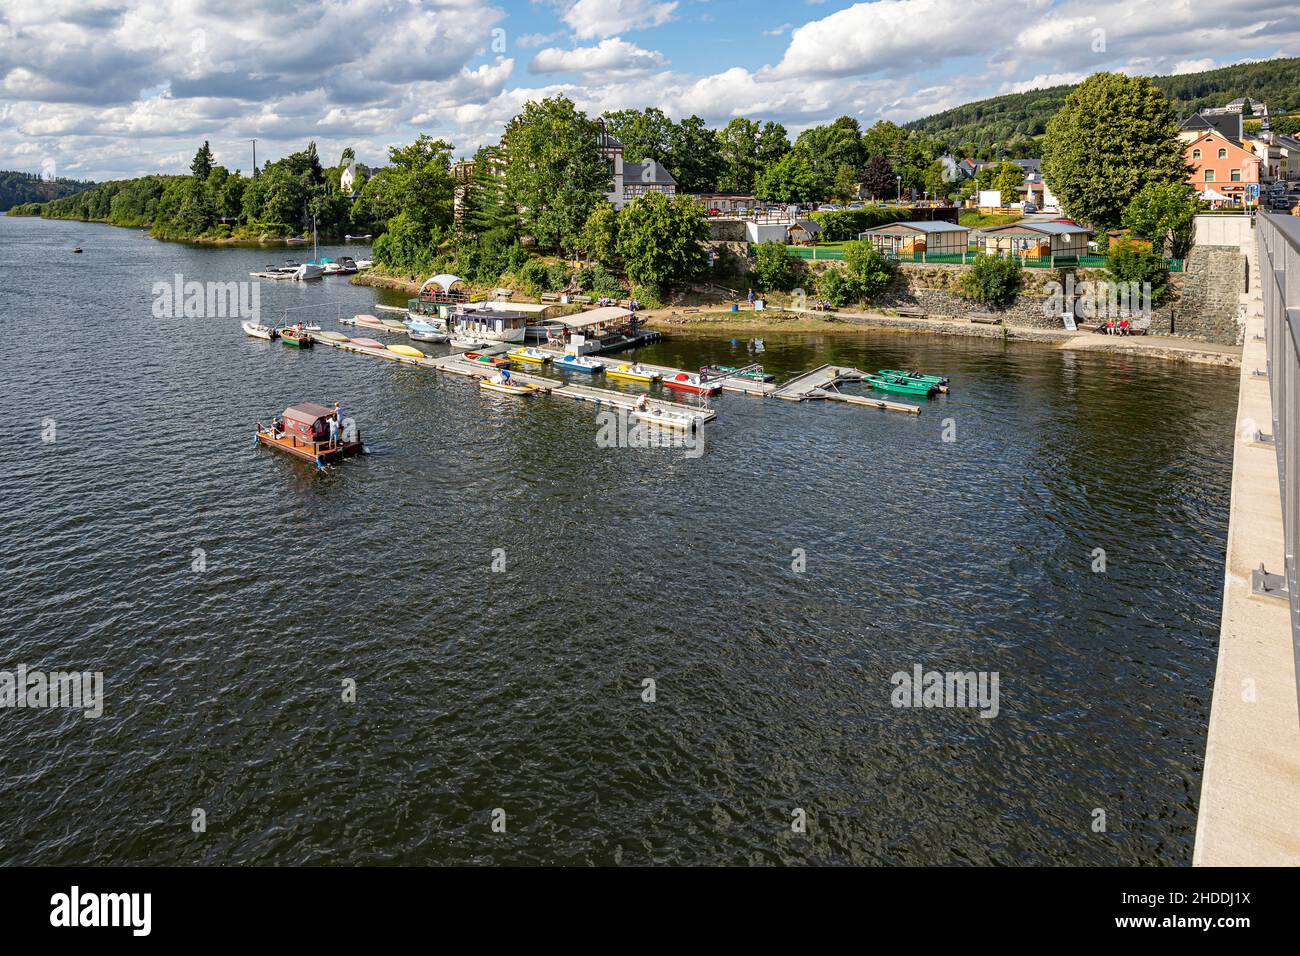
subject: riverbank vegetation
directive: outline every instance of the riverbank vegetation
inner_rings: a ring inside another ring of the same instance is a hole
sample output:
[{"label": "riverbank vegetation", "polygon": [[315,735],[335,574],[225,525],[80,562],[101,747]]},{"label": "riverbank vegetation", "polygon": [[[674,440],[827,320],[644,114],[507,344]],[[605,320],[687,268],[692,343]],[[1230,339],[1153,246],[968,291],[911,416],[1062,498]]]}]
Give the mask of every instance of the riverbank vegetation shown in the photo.
[{"label": "riverbank vegetation", "polygon": [[323,168],[313,142],[305,149],[265,165],[254,178],[215,164],[207,141],[195,154],[189,175],[155,175],[103,183],[65,197],[24,209],[22,213],[46,218],[101,222],[125,227],[146,228],[157,238],[208,241],[263,241],[310,233],[314,223],[324,238],[341,238],[347,232],[365,233],[374,227],[366,207],[351,202],[339,186],[342,172],[352,161],[351,150],[345,151],[337,167]]}]

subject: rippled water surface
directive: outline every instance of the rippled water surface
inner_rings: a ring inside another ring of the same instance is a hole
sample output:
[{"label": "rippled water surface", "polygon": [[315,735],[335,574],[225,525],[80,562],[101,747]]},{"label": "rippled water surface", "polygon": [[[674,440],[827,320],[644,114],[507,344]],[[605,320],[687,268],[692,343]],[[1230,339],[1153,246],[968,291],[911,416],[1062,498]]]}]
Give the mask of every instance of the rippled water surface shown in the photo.
[{"label": "rippled water surface", "polygon": [[[245,279],[285,250],[196,248],[106,226],[0,218],[5,454],[0,460],[0,668],[102,670],[107,694],[102,718],[49,710],[0,710],[0,861],[14,863],[1189,863],[1219,619],[1236,373],[987,340],[879,333],[767,335],[763,362],[782,375],[831,361],[863,368],[916,367],[951,374],[954,390],[913,417],[842,405],[719,396],[704,452],[597,448],[595,407],[558,398],[486,397],[464,380],[323,348],[301,352],[244,337],[234,319],[156,319],[151,313],[155,281]],[[252,424],[299,400],[345,403],[374,454],[321,472],[252,445]],[[890,674],[924,669],[998,671],[1001,713],[891,707]],[[332,279],[304,286],[263,284],[263,314],[316,303],[325,322],[372,307],[379,293]],[[639,357],[680,366],[749,360],[743,339],[674,336]],[[791,832],[794,809],[807,811],[808,833]],[[1092,573],[1094,548],[1105,549],[1107,573]],[[207,833],[191,832],[194,809],[205,810]],[[505,810],[506,833],[491,832],[493,809]],[[341,700],[345,679],[356,680],[356,703]],[[1106,811],[1106,833],[1093,832],[1094,809]],[[644,679],[656,681],[656,702],[642,701]]]}]

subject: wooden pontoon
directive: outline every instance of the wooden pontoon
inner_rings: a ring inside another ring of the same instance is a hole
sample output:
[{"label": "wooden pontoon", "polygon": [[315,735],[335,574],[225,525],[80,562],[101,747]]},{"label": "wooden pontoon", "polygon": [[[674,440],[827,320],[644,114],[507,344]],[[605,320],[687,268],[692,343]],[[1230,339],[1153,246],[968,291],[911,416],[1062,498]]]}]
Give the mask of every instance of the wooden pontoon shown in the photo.
[{"label": "wooden pontoon", "polygon": [[259,443],[321,466],[363,452],[363,446],[359,431],[352,441],[331,441],[329,437],[329,422],[336,414],[334,409],[312,403],[301,403],[287,407],[269,428],[258,422],[254,439]]}]

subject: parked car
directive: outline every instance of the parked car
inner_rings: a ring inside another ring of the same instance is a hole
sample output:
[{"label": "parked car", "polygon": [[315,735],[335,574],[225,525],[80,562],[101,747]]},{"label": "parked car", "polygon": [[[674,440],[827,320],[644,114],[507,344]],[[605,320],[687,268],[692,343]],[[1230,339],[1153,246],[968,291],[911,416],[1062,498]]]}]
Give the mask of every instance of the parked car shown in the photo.
[{"label": "parked car", "polygon": [[858,202],[856,203],[852,203],[847,206],[847,210],[863,210],[865,207],[863,203]]},{"label": "parked car", "polygon": [[1038,212],[1038,208],[1035,203],[1026,202],[1023,205],[1022,213],[1026,215],[1030,214],[1034,214]]},{"label": "parked car", "polygon": [[840,211],[842,207],[837,204],[832,203],[819,206],[819,211],[825,211],[829,212]]}]

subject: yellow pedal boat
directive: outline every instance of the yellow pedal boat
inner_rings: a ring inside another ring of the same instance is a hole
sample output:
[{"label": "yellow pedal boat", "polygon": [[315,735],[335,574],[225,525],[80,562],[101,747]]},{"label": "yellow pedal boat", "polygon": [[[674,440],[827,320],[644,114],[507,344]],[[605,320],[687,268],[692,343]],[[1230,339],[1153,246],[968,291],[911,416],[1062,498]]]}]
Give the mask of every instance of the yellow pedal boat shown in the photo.
[{"label": "yellow pedal boat", "polygon": [[423,358],[427,357],[423,352],[409,345],[397,344],[391,344],[387,346],[387,350],[396,354],[407,357]]},{"label": "yellow pedal boat", "polygon": [[539,349],[528,347],[521,347],[508,353],[510,358],[520,362],[539,365],[543,365],[551,361],[552,356],[545,352]]},{"label": "yellow pedal boat", "polygon": [[638,364],[634,365],[622,364],[615,368],[606,367],[606,376],[624,380],[650,384],[661,378],[661,373],[645,368]]}]

